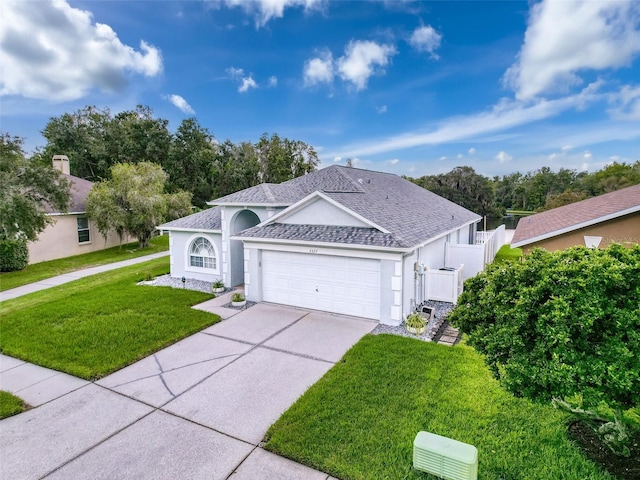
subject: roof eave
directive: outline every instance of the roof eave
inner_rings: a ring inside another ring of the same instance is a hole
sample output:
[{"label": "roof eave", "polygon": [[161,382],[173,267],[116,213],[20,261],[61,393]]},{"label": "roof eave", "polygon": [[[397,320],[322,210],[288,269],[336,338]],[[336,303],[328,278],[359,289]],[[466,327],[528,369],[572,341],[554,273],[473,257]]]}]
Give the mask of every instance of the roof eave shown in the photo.
[{"label": "roof eave", "polygon": [[600,223],[611,220],[640,211],[640,205],[629,208],[580,223],[533,237],[527,238],[511,244],[513,248],[524,246],[551,238],[560,235],[591,226]]},{"label": "roof eave", "polygon": [[308,245],[359,250],[381,251],[399,253],[411,253],[415,248],[391,247],[356,244],[351,244],[328,242],[323,242],[299,240],[288,240],[268,238],[254,237],[232,236],[231,240],[240,240],[247,242],[279,244]]},{"label": "roof eave", "polygon": [[271,207],[275,208],[282,207],[287,207],[293,204],[289,203],[280,202],[272,203],[264,202],[266,203],[258,202],[224,202],[208,201],[206,205],[215,206],[225,206],[248,207]]},{"label": "roof eave", "polygon": [[165,231],[188,232],[192,232],[199,233],[197,232],[208,233],[221,233],[223,232],[219,229],[193,228],[179,227],[169,227],[162,225],[156,227],[156,230]]}]

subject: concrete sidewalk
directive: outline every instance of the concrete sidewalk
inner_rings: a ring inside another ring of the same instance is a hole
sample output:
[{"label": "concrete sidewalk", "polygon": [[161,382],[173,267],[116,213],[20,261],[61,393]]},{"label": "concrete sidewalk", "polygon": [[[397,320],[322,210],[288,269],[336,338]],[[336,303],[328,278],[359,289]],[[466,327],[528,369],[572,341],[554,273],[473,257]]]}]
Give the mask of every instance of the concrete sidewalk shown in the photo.
[{"label": "concrete sidewalk", "polygon": [[53,277],[12,289],[0,292],[0,302],[18,297],[38,291],[54,287],[60,285],[82,278],[108,271],[140,263],[169,255],[169,251],[165,251],[109,264],[79,270],[65,274]]},{"label": "concrete sidewalk", "polygon": [[180,478],[234,480],[240,479],[329,480],[329,475],[265,451],[261,443],[267,429],[300,396],[332,367],[352,345],[377,325],[372,321],[315,311],[269,304],[259,304],[241,311],[222,307],[230,298],[230,293],[200,305],[203,310],[225,309],[227,319],[93,383],[0,355],[0,387],[12,391],[38,407],[0,422],[0,440],[1,476],[11,478],[169,479]]}]

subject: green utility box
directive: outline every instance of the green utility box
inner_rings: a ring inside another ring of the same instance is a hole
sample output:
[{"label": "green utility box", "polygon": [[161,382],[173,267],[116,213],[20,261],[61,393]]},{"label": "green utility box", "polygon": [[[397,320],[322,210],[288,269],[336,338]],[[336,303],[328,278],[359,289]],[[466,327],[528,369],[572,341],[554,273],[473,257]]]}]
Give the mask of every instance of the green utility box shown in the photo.
[{"label": "green utility box", "polygon": [[413,464],[414,468],[437,476],[446,480],[477,480],[478,460],[478,452],[474,446],[428,432],[420,431],[414,441]]}]

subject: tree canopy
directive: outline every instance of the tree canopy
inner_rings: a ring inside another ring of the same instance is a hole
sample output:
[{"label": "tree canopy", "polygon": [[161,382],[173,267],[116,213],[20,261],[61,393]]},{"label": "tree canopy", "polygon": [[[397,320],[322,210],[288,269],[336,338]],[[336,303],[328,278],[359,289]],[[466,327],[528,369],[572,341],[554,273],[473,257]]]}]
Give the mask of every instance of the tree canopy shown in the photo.
[{"label": "tree canopy", "polygon": [[449,317],[451,322],[469,336],[468,343],[484,355],[493,373],[507,389],[517,395],[543,401],[581,395],[585,405],[595,405],[603,401],[615,409],[626,409],[640,404],[640,280],[640,245],[627,248],[614,244],[603,250],[578,247],[551,253],[537,248],[521,262],[499,264],[467,281],[457,307]]},{"label": "tree canopy", "polygon": [[89,194],[87,206],[87,214],[94,219],[100,232],[105,236],[114,229],[121,237],[126,232],[138,238],[141,247],[146,247],[157,226],[166,221],[181,217],[191,213],[191,194],[184,191],[168,194],[164,192],[167,175],[160,166],[150,162],[141,162],[137,164],[116,164],[111,169],[111,178],[96,183]]},{"label": "tree canopy", "polygon": [[47,205],[60,212],[66,212],[70,197],[68,181],[56,170],[50,164],[43,165],[32,159],[25,158],[22,139],[8,134],[0,133],[0,240],[25,240],[34,241],[52,220],[46,213]]}]

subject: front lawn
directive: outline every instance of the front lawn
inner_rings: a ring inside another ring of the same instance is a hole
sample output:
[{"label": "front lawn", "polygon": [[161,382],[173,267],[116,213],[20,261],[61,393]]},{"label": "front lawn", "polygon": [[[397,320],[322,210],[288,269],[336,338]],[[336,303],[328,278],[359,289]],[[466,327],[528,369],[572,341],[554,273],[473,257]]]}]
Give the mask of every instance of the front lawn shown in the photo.
[{"label": "front lawn", "polygon": [[391,479],[436,478],[412,469],[413,440],[418,431],[428,431],[475,445],[479,452],[479,479],[536,479],[591,480],[612,478],[584,456],[578,448],[567,439],[567,416],[549,405],[541,405],[514,397],[499,387],[477,353],[468,346],[448,347],[390,335],[368,335],[352,348],[341,361],[303,395],[267,432],[267,449],[343,479]]},{"label": "front lawn", "polygon": [[0,273],[0,291],[3,291],[63,274],[78,270],[135,258],[168,250],[169,246],[168,236],[153,237],[148,248],[140,249],[137,242],[94,252],[33,264],[20,271]]},{"label": "front lawn", "polygon": [[0,351],[5,354],[89,380],[100,378],[183,338],[219,321],[218,316],[189,308],[193,305],[211,298],[210,294],[166,287],[137,286],[136,281],[166,273],[170,270],[168,257],[136,265],[92,276],[57,287],[3,302],[0,323]]},{"label": "front lawn", "polygon": [[21,399],[6,391],[0,390],[0,420],[17,414],[22,412],[26,409],[26,405],[24,403]]}]

